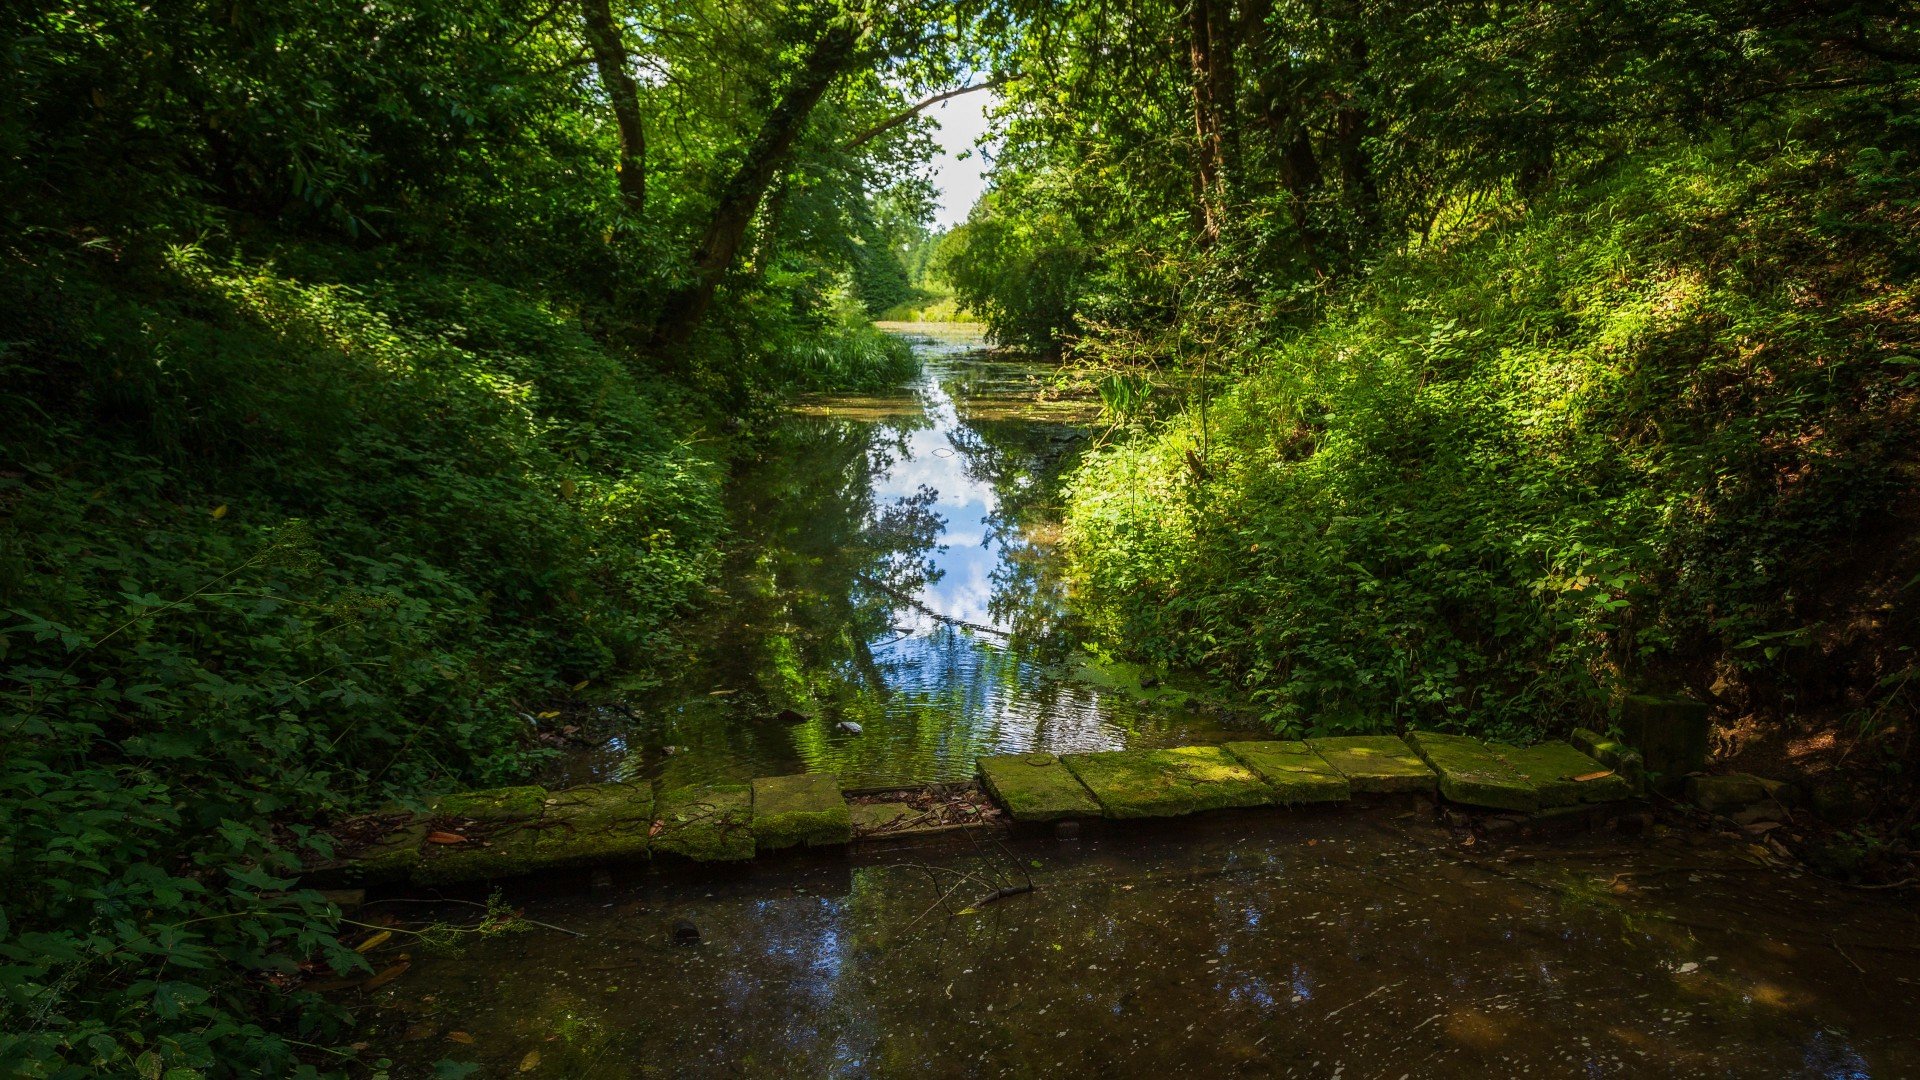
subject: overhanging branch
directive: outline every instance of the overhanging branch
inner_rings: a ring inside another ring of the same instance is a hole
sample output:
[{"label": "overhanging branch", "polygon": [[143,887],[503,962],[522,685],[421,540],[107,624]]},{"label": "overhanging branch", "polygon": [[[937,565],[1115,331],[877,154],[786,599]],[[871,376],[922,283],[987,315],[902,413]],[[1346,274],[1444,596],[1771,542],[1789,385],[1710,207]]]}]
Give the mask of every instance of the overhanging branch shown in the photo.
[{"label": "overhanging branch", "polygon": [[855,149],[890,130],[905,123],[932,106],[963,95],[1004,85],[1007,79],[1003,77],[995,77],[981,83],[964,86],[933,95],[877,124],[866,129],[844,144],[843,149]]}]

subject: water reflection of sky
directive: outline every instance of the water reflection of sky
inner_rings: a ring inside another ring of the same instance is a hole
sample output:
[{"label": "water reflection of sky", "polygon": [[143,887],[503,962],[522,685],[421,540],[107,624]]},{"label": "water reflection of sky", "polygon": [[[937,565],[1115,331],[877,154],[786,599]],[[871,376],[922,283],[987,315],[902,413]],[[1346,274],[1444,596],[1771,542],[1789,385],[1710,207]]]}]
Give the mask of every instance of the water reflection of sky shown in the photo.
[{"label": "water reflection of sky", "polygon": [[1041,370],[984,356],[976,331],[915,342],[925,366],[913,385],[895,393],[814,400],[768,438],[769,452],[734,478],[729,523],[739,544],[723,576],[728,598],[705,619],[685,668],[652,699],[613,713],[619,726],[595,751],[561,763],[546,779],[555,786],[612,776],[690,783],[806,771],[835,773],[850,787],[970,779],[981,754],[1179,745],[1219,738],[1221,723],[1210,715],[1141,701],[1079,677],[1083,655],[1065,609],[1053,552],[1030,538],[1086,436],[1066,415],[1034,404]]}]

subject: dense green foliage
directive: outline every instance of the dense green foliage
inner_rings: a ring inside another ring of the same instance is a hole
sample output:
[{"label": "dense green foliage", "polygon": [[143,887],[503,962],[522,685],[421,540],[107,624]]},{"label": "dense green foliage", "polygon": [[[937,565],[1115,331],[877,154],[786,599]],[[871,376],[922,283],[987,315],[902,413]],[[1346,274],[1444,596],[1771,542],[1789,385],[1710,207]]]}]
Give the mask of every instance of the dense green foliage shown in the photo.
[{"label": "dense green foliage", "polygon": [[[486,281],[450,276],[385,277],[361,286],[212,258],[183,247],[155,277],[135,283],[76,264],[23,302],[36,334],[10,352],[3,416],[15,457],[1,477],[5,682],[0,849],[6,879],[2,1056],[13,1063],[67,1061],[113,1073],[213,1066],[286,1073],[289,1046],[260,1036],[254,994],[290,980],[315,951],[343,970],[362,963],[334,943],[328,907],[313,893],[287,893],[289,868],[326,846],[301,825],[387,795],[410,799],[456,780],[506,781],[539,757],[528,712],[585,679],[646,673],[665,644],[665,622],[703,589],[717,517],[713,472],[662,421],[663,402],[559,313]],[[304,994],[270,995],[310,1040],[337,1032],[339,1018]],[[51,420],[35,403],[65,404]]]},{"label": "dense green foliage", "polygon": [[1910,671],[1911,619],[1877,617],[1915,572],[1897,509],[1911,491],[1915,161],[1920,151],[1920,40],[1912,4],[1835,8],[1787,3],[1351,4],[1210,0],[1125,5],[1075,0],[1021,25],[1008,41],[996,172],[948,265],[961,296],[1004,342],[1066,355],[1115,420],[1116,445],[1087,462],[1074,486],[1070,534],[1084,603],[1116,646],[1225,674],[1262,697],[1280,725],[1361,728],[1415,722],[1502,732],[1552,726],[1599,712],[1622,685],[1690,686],[1735,715],[1877,705]]},{"label": "dense green foliage", "polygon": [[1088,462],[1074,485],[1070,531],[1088,596],[1117,640],[1143,643],[1156,658],[1223,672],[1255,691],[1286,729],[1370,730],[1391,722],[1527,734],[1605,710],[1608,691],[1625,680],[1676,682],[1706,690],[1728,675],[1775,686],[1793,679],[1814,636],[1846,618],[1832,575],[1863,529],[1882,530],[1915,446],[1913,355],[1920,347],[1920,282],[1912,248],[1920,174],[1878,158],[1790,144],[1754,158],[1723,148],[1650,153],[1521,213],[1384,262],[1310,326],[1232,350],[1238,378],[1222,396]]},{"label": "dense green foliage", "polygon": [[408,4],[84,1],[0,12],[0,707],[0,1061],[9,1075],[283,1075],[348,1066],[347,1015],[298,989],[306,974],[365,969],[339,942],[340,914],[313,892],[292,891],[291,869],[328,847],[313,825],[395,800],[522,776],[542,757],[541,715],[571,694],[649,682],[673,650],[673,622],[705,594],[716,563],[722,440],[792,388],[896,383],[912,359],[864,317],[903,295],[896,238],[927,216],[927,136],[907,106],[958,69],[963,4],[902,12],[856,3],[471,0]]}]

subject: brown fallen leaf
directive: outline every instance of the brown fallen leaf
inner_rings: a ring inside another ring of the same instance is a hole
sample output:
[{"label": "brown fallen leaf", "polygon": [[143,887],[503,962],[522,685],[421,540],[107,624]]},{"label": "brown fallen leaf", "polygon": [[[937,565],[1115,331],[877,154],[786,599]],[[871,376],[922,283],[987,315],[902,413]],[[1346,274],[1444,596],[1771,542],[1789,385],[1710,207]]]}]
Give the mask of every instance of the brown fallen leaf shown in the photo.
[{"label": "brown fallen leaf", "polygon": [[1608,777],[1614,775],[1615,770],[1607,769],[1578,775],[1571,778],[1574,782],[1584,782],[1596,780]]},{"label": "brown fallen leaf", "polygon": [[462,835],[445,831],[434,831],[425,838],[431,843],[446,845],[466,842],[468,838]]},{"label": "brown fallen leaf", "polygon": [[398,962],[366,980],[360,987],[364,990],[372,990],[391,982],[398,978],[407,971],[410,966],[410,960],[404,958]]},{"label": "brown fallen leaf", "polygon": [[535,1049],[530,1051],[524,1056],[519,1065],[519,1072],[529,1072],[539,1067],[542,1056],[539,1050]]},{"label": "brown fallen leaf", "polygon": [[657,836],[664,830],[664,820],[654,820],[649,829],[649,837]]},{"label": "brown fallen leaf", "polygon": [[366,953],[378,947],[392,938],[392,931],[382,930],[372,935],[355,947],[355,951],[362,954]]},{"label": "brown fallen leaf", "polygon": [[464,1031],[457,1030],[449,1032],[446,1036],[448,1040],[465,1045],[472,1045],[475,1041],[474,1036]]}]

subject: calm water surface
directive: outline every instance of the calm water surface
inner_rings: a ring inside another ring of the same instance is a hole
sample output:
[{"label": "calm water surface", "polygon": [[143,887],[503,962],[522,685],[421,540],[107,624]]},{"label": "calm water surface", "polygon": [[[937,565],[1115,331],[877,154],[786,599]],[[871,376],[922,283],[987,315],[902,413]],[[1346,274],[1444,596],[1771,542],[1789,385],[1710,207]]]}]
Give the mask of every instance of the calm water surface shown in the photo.
[{"label": "calm water surface", "polygon": [[[403,1062],[396,1075],[420,1076],[441,1058],[482,1064],[486,1077],[1296,1077],[1395,1078],[1621,1077],[1852,1078],[1920,1076],[1920,924],[1912,907],[1741,863],[1732,850],[1664,839],[1583,838],[1507,852],[1462,847],[1423,810],[1355,808],[1199,819],[1060,840],[854,854],[845,859],[763,861],[737,874],[680,879],[658,872],[603,887],[515,897],[530,917],[584,936],[537,928],[483,939],[457,956],[425,957],[368,1002],[377,1044]],[[998,884],[1032,881],[1033,892],[975,907]],[[702,931],[700,945],[673,945],[670,928],[684,918]]]},{"label": "calm water surface", "polygon": [[[1735,844],[1601,834],[1507,850],[1461,844],[1427,809],[1359,804],[1332,810],[1208,817],[1088,832],[1080,839],[1025,838],[769,859],[729,870],[654,867],[593,885],[583,878],[519,884],[507,899],[545,927],[464,939],[458,952],[433,951],[402,935],[370,957],[383,970],[410,954],[405,975],[351,1001],[364,1011],[372,1052],[396,1058],[395,1077],[432,1077],[440,1061],[479,1065],[481,1076],[532,1077],[1461,1077],[1920,1077],[1920,922],[1911,906],[1740,862]],[[694,780],[828,769],[859,786],[967,777],[978,753],[1188,743],[1227,735],[1216,711],[1116,666],[1088,663],[1066,611],[1047,540],[1057,508],[1057,481],[1089,442],[1084,410],[1039,400],[1040,371],[987,358],[964,332],[923,344],[927,373],[901,393],[807,402],[734,483],[735,538],[725,592],[673,684],[605,713],[607,742],[562,764],[550,782],[621,776]],[[368,911],[463,920],[474,910],[394,902]],[[1029,883],[1033,891],[981,904],[1001,885]],[[699,928],[699,945],[673,944],[680,920]]]},{"label": "calm water surface", "polygon": [[809,399],[791,412],[729,485],[732,540],[722,591],[671,685],[600,712],[605,743],[560,764],[547,780],[552,786],[609,778],[663,777],[672,783],[827,770],[854,788],[966,779],[980,754],[1176,745],[1217,740],[1230,734],[1216,701],[1202,709],[1186,690],[1139,684],[1139,672],[1124,664],[1103,664],[1081,647],[1064,602],[1051,540],[1057,519],[1059,481],[1089,443],[1093,411],[1082,403],[1047,400],[1044,368],[992,358],[974,326],[902,328],[926,364],[922,376],[894,393]]}]

